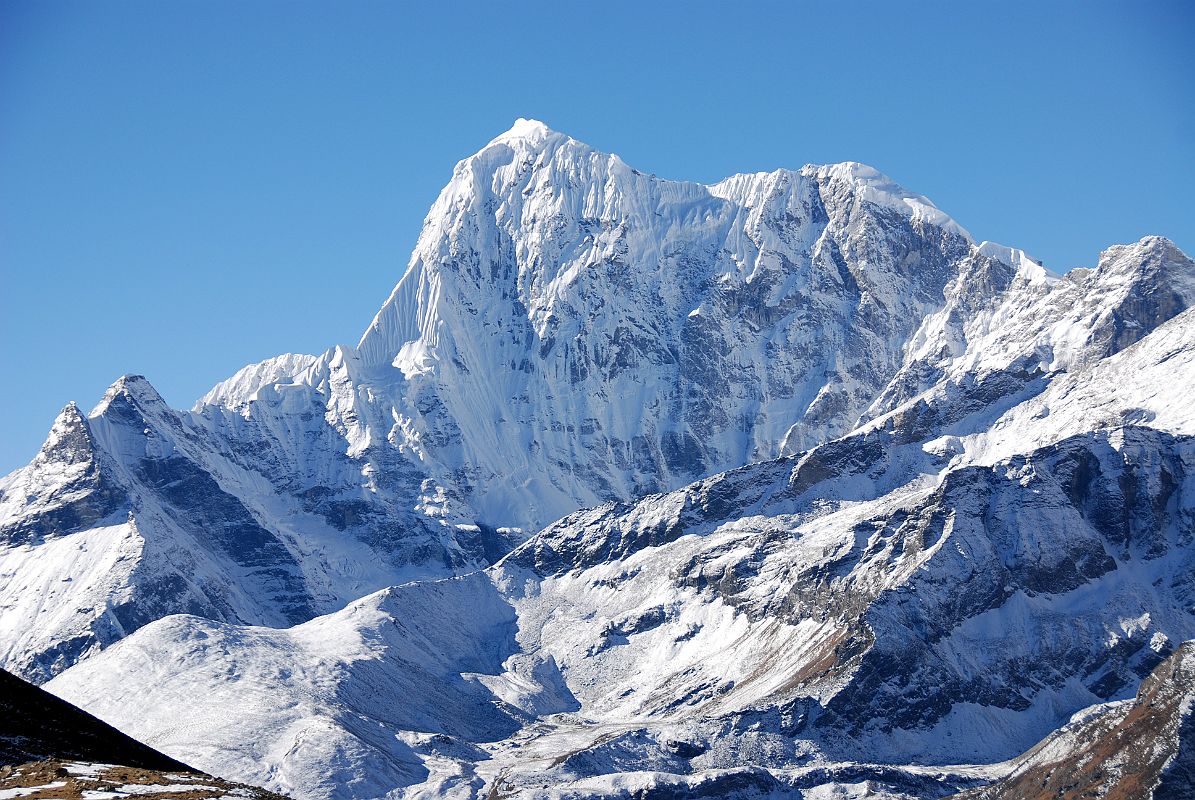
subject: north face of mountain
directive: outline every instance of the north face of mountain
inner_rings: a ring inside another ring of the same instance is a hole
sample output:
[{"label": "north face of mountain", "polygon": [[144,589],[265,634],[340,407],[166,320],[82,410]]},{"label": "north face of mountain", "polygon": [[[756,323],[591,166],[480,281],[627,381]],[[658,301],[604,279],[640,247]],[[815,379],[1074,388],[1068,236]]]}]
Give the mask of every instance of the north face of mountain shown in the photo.
[{"label": "north face of mountain", "polygon": [[[483,514],[537,527],[578,506],[670,488],[704,475],[832,438],[846,431],[900,365],[903,345],[923,317],[942,303],[942,290],[972,249],[966,233],[925,200],[913,197],[870,168],[855,163],[735,177],[711,187],[662,180],[541,126],[523,126],[461,163],[431,212],[407,273],[358,346],[364,365],[400,371],[407,405],[432,404],[400,435],[448,468],[465,468]],[[523,477],[513,488],[505,476],[511,470]],[[535,512],[530,518],[511,512],[524,507]]]},{"label": "north face of mountain", "polygon": [[[459,165],[428,217],[407,272],[357,346],[322,357],[291,378],[226,402],[208,398],[195,410],[203,422],[237,443],[245,463],[335,507],[364,480],[372,495],[411,508],[419,506],[459,523],[533,530],[578,507],[679,486],[695,478],[826,440],[847,431],[903,362],[903,345],[925,316],[943,303],[943,288],[974,249],[964,231],[925,199],[913,196],[867,166],[848,164],[736,177],[712,187],[661,180],[536,123],[520,124]],[[341,476],[294,466],[330,464],[348,457]]]}]

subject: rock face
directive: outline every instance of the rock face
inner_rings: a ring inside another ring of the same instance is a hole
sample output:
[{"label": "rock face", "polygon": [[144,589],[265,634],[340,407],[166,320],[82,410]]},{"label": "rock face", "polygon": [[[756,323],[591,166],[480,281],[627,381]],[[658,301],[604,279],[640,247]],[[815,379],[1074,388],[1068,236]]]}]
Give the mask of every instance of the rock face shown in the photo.
[{"label": "rock face", "polygon": [[1143,681],[1134,699],[1094,707],[1081,713],[1077,718],[1017,760],[1011,773],[992,785],[961,794],[958,800],[1034,800],[1038,798],[1106,798],[1112,800],[1187,798],[1195,792],[1195,723],[1192,719],[1192,702],[1195,697],[1195,643],[1187,642],[1161,664]]},{"label": "rock face", "polygon": [[[459,166],[428,217],[408,270],[359,343],[315,356],[287,355],[243,369],[183,414],[167,408],[143,379],[123,378],[88,417],[68,406],[36,460],[0,485],[0,648],[7,664],[190,764],[303,798],[454,797],[942,796],[1012,784],[1030,749],[1087,706],[1127,700],[1195,636],[1195,405],[1195,263],[1159,236],[1106,250],[1096,268],[1054,277],[1018,250],[973,241],[946,214],[867,167],[853,163],[738,177],[710,186],[662,181],[538,124],[522,121]],[[1190,783],[1179,748],[1158,787]],[[180,727],[175,710],[186,706],[196,721]]]}]

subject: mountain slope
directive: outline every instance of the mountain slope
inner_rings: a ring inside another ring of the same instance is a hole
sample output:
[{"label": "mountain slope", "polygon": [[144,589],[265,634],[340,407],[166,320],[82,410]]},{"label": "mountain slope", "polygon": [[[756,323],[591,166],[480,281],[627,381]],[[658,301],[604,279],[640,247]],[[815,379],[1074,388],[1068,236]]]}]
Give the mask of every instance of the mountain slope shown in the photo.
[{"label": "mountain slope", "polygon": [[[0,508],[0,600],[0,653],[6,666],[39,682],[156,618],[179,612],[254,624],[289,625],[341,606],[358,595],[412,577],[412,561],[420,575],[452,572],[453,554],[460,551],[458,540],[433,529],[412,527],[388,542],[363,542],[304,509],[299,499],[278,492],[262,478],[222,456],[211,436],[165,405],[146,380],[135,377],[119,380],[88,417],[72,405],[63,411],[33,464],[3,479]],[[458,556],[458,568],[468,569],[486,563],[479,547],[474,556]]]},{"label": "mountain slope", "polygon": [[[743,518],[707,515],[726,483],[692,490],[693,517],[686,520],[684,496],[647,499],[631,514],[577,515],[486,574],[396,588],[290,631],[230,628],[190,616],[163,619],[51,681],[51,690],[119,721],[158,746],[231,777],[310,797],[369,797],[404,786],[478,793],[498,781],[510,788],[568,784],[643,769],[694,776],[751,764],[784,782],[793,766],[853,763],[928,764],[999,761],[1021,752],[1080,708],[1131,690],[1179,642],[1193,637],[1190,541],[1183,542],[1181,509],[1190,508],[1192,444],[1126,428],[1115,436],[1082,437],[991,468],[970,467],[949,473],[941,484],[825,513],[784,513],[785,502]],[[1164,509],[1145,529],[1119,530],[1104,514],[1133,485],[1142,508]],[[627,549],[573,550],[563,542],[609,542],[615,534]],[[192,711],[183,729],[168,710],[185,702]],[[550,548],[556,568],[536,565]]]},{"label": "mountain slope", "polygon": [[0,669],[0,766],[49,759],[77,759],[159,770],[190,770],[187,766],[129,737],[92,716],[48,693]]},{"label": "mountain slope", "polygon": [[[199,718],[226,719],[226,709],[265,705],[296,709],[263,726],[250,715],[233,730],[204,724],[179,735],[168,720],[129,714],[126,722],[149,741],[205,765],[242,750],[231,777],[266,782],[305,797],[368,797],[386,789],[471,796],[555,786],[562,795],[617,795],[625,784],[653,793],[793,790],[870,781],[895,795],[940,796],[997,777],[1001,770],[927,765],[994,764],[1022,753],[1087,705],[1128,696],[1180,643],[1195,638],[1192,521],[1195,492],[1195,427],[1177,399],[1192,378],[1195,328],[1187,311],[1114,355],[1042,382],[1039,393],[999,412],[1021,438],[999,425],[952,440],[923,439],[894,412],[858,432],[804,454],[740,468],[674,492],[571,514],[540,533],[484,574],[399,587],[289,632],[228,628],[189,617],[164,619],[51,682],[52,691],[117,716],[135,697],[168,709],[183,696],[202,696]],[[351,776],[390,776],[385,786],[324,779],[347,759]],[[958,400],[943,391],[919,398],[930,415]],[[301,731],[318,719],[322,752]],[[141,672],[145,662],[173,665],[152,675]],[[1151,426],[1124,424],[1129,410]],[[982,410],[963,420],[994,419]]]}]

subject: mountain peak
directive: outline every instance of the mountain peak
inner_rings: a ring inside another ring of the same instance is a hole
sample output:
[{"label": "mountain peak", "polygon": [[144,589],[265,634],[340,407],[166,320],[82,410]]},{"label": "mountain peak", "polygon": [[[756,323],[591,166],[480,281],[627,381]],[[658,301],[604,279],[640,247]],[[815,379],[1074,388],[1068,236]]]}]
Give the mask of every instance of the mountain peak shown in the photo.
[{"label": "mountain peak", "polygon": [[523,140],[541,140],[553,135],[561,135],[551,129],[544,123],[538,120],[519,117],[513,124],[510,129],[496,137],[493,141],[494,143],[518,139]]},{"label": "mountain peak", "polygon": [[1166,237],[1149,234],[1136,242],[1109,246],[1100,255],[1096,272],[1112,272],[1155,273],[1167,275],[1166,282],[1186,295],[1195,291],[1195,262]]},{"label": "mountain peak", "polygon": [[495,137],[470,158],[463,160],[462,164],[477,160],[490,161],[486,156],[491,156],[498,152],[505,152],[507,148],[519,151],[531,151],[535,152],[557,146],[570,144],[586,151],[593,151],[591,147],[534,119],[518,118],[508,130]]},{"label": "mountain peak", "polygon": [[93,410],[89,416],[94,417],[105,412],[117,398],[127,398],[143,409],[158,406],[166,407],[165,401],[147,379],[140,375],[124,375],[111,385],[98,405]]},{"label": "mountain peak", "polygon": [[1058,279],[1060,276],[1045,268],[1041,261],[1027,254],[1024,250],[1007,246],[992,241],[984,241],[976,245],[976,251],[979,255],[1002,262],[1012,267],[1026,280],[1033,282],[1039,282]]},{"label": "mountain peak", "polygon": [[1141,257],[1159,257],[1169,261],[1189,261],[1188,257],[1168,238],[1160,235],[1147,235],[1135,242],[1108,246],[1101,255],[1101,258],[1114,258],[1126,254]]},{"label": "mountain peak", "polygon": [[89,460],[92,444],[90,432],[86,419],[74,401],[70,401],[62,410],[56,418],[47,437],[35,461],[54,461],[64,463],[81,463]]},{"label": "mountain peak", "polygon": [[302,354],[287,353],[242,368],[231,377],[217,384],[196,402],[193,410],[198,411],[204,407],[218,405],[230,408],[241,408],[251,401],[263,387],[288,381],[318,361],[317,356]]},{"label": "mountain peak", "polygon": [[922,220],[962,236],[972,242],[971,234],[926,197],[909,191],[878,169],[859,162],[848,161],[821,166],[809,165],[802,170],[803,174],[815,176],[819,183],[831,184],[839,182],[851,185],[859,198],[875,205],[895,210],[915,220]]}]

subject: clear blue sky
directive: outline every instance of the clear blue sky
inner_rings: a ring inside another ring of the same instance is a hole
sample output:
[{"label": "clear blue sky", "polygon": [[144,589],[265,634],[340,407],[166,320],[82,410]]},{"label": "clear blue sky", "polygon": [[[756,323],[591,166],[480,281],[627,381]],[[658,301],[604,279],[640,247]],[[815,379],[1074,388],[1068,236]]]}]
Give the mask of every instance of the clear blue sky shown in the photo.
[{"label": "clear blue sky", "polygon": [[1195,211],[1190,193],[1195,166],[1195,2],[601,2],[297,2],[1,0],[0,13],[0,473],[31,459],[59,408],[72,399],[89,409],[121,373],[143,373],[179,408],[244,364],[286,351],[314,353],[355,341],[402,272],[424,215],[455,164],[522,116],[533,117],[664,177],[712,181],[736,172],[848,160],[868,162],[936,202],[980,238],[1023,247],[1057,270],[1093,264],[1101,247],[1158,232],[1195,251]]}]

